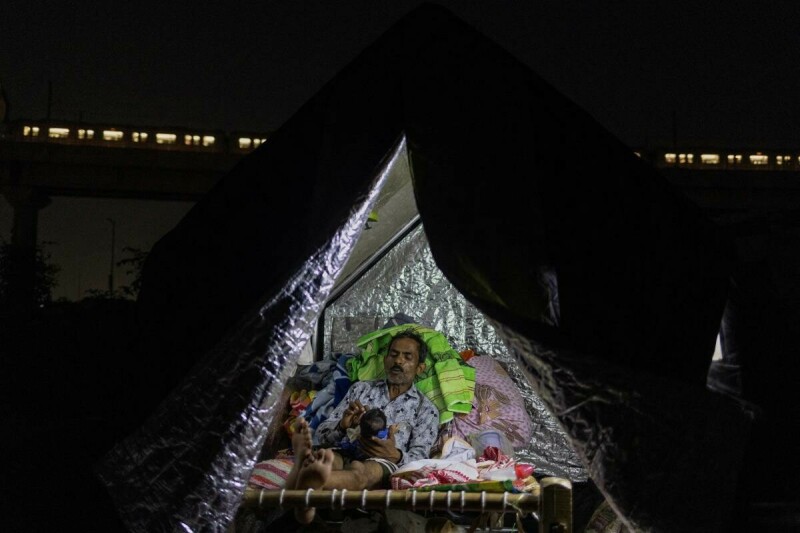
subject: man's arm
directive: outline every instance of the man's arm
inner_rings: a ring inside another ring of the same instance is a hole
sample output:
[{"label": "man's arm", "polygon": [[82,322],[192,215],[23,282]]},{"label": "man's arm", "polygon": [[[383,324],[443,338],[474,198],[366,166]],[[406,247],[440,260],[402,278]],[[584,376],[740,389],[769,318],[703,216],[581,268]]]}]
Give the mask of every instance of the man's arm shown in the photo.
[{"label": "man's arm", "polygon": [[340,426],[341,419],[351,403],[358,399],[359,394],[362,382],[356,382],[350,388],[344,397],[324,422],[320,423],[316,430],[315,434],[320,445],[324,447],[329,447],[334,446],[342,440],[346,433]]},{"label": "man's arm", "polygon": [[395,438],[394,436],[397,429],[397,424],[392,424],[388,429],[388,435],[386,439],[381,439],[376,436],[365,438],[362,436],[358,438],[363,450],[368,456],[373,457],[386,459],[396,464],[402,459],[402,451],[396,447]]}]

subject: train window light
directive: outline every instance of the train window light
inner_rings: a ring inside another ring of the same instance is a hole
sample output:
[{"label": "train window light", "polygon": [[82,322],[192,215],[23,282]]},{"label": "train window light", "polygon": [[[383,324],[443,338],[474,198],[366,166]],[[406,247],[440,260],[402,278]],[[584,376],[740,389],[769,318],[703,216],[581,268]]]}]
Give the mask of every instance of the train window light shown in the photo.
[{"label": "train window light", "polygon": [[175,144],[177,140],[177,135],[173,133],[156,133],[156,144]]},{"label": "train window light", "polygon": [[68,138],[70,130],[68,128],[56,127],[50,127],[48,130],[48,138]]},{"label": "train window light", "polygon": [[[719,167],[725,162],[729,168],[739,167],[747,169],[758,168],[762,169],[775,168],[794,171],[800,168],[800,153],[772,152],[753,151],[753,152],[696,153],[659,152],[663,166],[678,165],[685,167],[694,167],[696,154],[699,168],[706,167],[710,168]],[[62,139],[66,140],[72,138],[83,141],[95,140],[95,130],[86,128],[86,124],[81,128],[51,126],[46,123],[40,126],[21,123],[19,129],[15,129],[15,134],[33,140]],[[218,146],[221,142],[220,150],[227,150],[229,139],[226,133],[221,135],[172,133],[153,133],[156,145],[175,145],[180,142],[188,146],[208,148]],[[106,129],[98,130],[97,140],[119,142],[128,139],[134,143],[145,143],[152,142],[148,131],[122,131],[113,127]],[[233,136],[234,143],[232,147],[236,147],[241,151],[248,151],[259,147],[267,142],[268,137],[252,136]],[[648,154],[637,150],[632,151],[638,157],[649,158]]]},{"label": "train window light", "polygon": [[103,140],[110,141],[121,141],[123,138],[123,132],[115,130],[103,130]]}]

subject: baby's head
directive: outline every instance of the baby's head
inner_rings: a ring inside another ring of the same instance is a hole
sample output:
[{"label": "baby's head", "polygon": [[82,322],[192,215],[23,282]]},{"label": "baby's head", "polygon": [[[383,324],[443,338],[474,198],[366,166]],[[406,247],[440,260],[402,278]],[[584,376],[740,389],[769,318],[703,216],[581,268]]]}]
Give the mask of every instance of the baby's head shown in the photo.
[{"label": "baby's head", "polygon": [[365,438],[376,436],[380,438],[386,438],[386,433],[384,432],[383,437],[380,433],[386,429],[387,421],[386,417],[382,410],[378,408],[374,408],[369,410],[362,415],[359,423],[360,429],[360,435]]}]

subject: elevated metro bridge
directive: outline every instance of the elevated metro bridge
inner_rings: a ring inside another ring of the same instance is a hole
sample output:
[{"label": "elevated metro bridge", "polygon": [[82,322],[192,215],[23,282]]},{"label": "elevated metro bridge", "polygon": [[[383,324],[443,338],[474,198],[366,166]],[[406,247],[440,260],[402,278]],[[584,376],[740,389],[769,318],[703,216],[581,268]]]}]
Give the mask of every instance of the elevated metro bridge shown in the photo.
[{"label": "elevated metro bridge", "polygon": [[6,195],[9,191],[32,189],[43,196],[65,196],[196,201],[205,194],[243,155],[220,152],[204,153],[135,148],[127,149],[47,143],[6,141],[0,141],[0,188]]},{"label": "elevated metro bridge", "polygon": [[[197,201],[245,155],[266,141],[267,134],[243,132],[228,133],[180,128],[155,128],[136,126],[91,125],[61,122],[17,121],[0,129],[0,192],[15,210],[11,243],[34,254],[37,242],[38,211],[48,205],[52,196]],[[794,225],[800,225],[800,149],[765,151],[725,147],[721,148],[643,149],[634,151],[638,156],[654,165],[666,178],[713,218],[726,224],[778,216]]]},{"label": "elevated metro bridge", "polygon": [[[197,201],[242,157],[266,141],[268,134],[247,132],[226,133],[216,130],[73,123],[62,121],[43,121],[22,120],[7,124],[0,132],[0,190],[15,210],[12,242],[22,245],[35,245],[36,212],[48,204],[51,196]],[[634,150],[637,155],[651,162],[666,178],[711,215],[793,210],[800,208],[800,151],[717,148],[706,148],[673,150],[656,148]]]}]

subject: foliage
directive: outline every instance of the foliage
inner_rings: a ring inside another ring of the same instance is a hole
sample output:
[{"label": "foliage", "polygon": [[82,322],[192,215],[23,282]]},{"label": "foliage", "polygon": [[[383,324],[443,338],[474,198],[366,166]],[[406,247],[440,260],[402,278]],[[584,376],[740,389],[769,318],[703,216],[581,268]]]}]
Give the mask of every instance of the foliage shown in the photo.
[{"label": "foliage", "polygon": [[149,252],[133,247],[123,247],[122,253],[129,256],[117,261],[116,266],[121,267],[126,267],[126,274],[133,277],[130,284],[122,286],[112,292],[107,290],[95,289],[90,289],[86,291],[86,300],[107,300],[136,299],[141,286],[141,278],[142,268]]},{"label": "foliage", "polygon": [[121,292],[126,296],[136,298],[141,287],[142,268],[149,252],[133,247],[124,247],[122,252],[129,255],[129,256],[117,262],[117,266],[126,267],[126,274],[132,277],[131,283],[120,288]]},{"label": "foliage", "polygon": [[85,295],[84,300],[109,300],[124,299],[120,291],[115,291],[111,292],[107,290],[99,289],[88,289],[85,291],[86,297]]},{"label": "foliage", "polygon": [[[33,294],[35,305],[42,306],[52,302],[52,291],[57,285],[56,275],[61,271],[61,267],[53,263],[51,253],[45,250],[44,246],[55,244],[54,242],[46,241],[36,247],[33,269]],[[20,270],[25,268],[25,263],[30,261],[25,256],[25,250],[16,245],[2,241],[0,245],[0,304],[6,304],[10,296],[11,283],[20,276]]]}]

